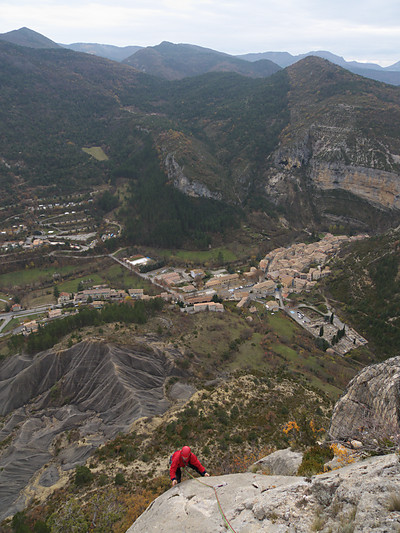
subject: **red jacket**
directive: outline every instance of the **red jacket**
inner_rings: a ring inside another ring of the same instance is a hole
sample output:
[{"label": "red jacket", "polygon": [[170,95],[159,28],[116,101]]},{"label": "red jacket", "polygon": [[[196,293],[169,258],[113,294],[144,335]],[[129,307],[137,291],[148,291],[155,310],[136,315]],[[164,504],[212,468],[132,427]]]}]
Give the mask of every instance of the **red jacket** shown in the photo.
[{"label": "red jacket", "polygon": [[170,479],[172,480],[176,479],[176,472],[178,468],[182,468],[188,466],[196,470],[200,475],[205,476],[206,470],[203,466],[198,459],[195,454],[191,453],[190,454],[188,461],[184,461],[181,454],[181,449],[173,453],[171,458],[170,475]]}]

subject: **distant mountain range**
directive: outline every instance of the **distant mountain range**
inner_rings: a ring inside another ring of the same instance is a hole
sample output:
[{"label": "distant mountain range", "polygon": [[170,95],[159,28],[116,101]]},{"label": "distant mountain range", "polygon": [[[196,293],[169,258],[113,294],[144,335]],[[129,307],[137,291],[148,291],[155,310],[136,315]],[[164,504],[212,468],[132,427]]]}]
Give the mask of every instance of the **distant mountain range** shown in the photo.
[{"label": "distant mountain range", "polygon": [[91,43],[74,43],[72,44],[66,44],[60,45],[65,48],[80,52],[96,55],[102,57],[112,60],[120,62],[136,53],[143,48],[139,46],[132,46],[120,47],[112,45]]},{"label": "distant mountain range", "polygon": [[210,72],[233,72],[252,77],[266,77],[278,71],[280,67],[268,59],[262,59],[251,62],[223,53],[197,46],[186,44],[175,44],[163,41],[160,45],[141,49],[122,62],[128,64],[144,72],[171,80],[194,76]]},{"label": "distant mountain range", "polygon": [[250,61],[258,61],[262,59],[267,59],[274,62],[281,67],[285,68],[307,57],[312,56],[320,57],[349,70],[356,74],[387,83],[396,85],[400,85],[400,61],[388,67],[381,67],[380,65],[372,63],[362,63],[354,61],[347,61],[342,57],[327,51],[311,51],[304,54],[300,54],[295,56],[287,52],[276,52],[254,53],[237,56],[243,59]]},{"label": "distant mountain range", "polygon": [[243,75],[254,77],[267,77],[281,68],[285,68],[309,56],[315,56],[320,57],[362,76],[393,85],[400,85],[400,61],[388,67],[382,67],[378,64],[347,61],[342,57],[327,51],[311,51],[305,54],[293,55],[287,52],[269,52],[253,53],[235,56],[202,47],[189,44],[175,44],[168,42],[163,42],[159,45],[146,47],[134,46],[119,47],[112,45],[93,43],[58,44],[38,33],[25,27],[6,33],[0,34],[0,38],[19,45],[35,48],[53,48],[62,47],[76,51],[90,54],[116,61],[126,63],[143,72],[170,80],[193,76],[214,71],[236,72]]}]

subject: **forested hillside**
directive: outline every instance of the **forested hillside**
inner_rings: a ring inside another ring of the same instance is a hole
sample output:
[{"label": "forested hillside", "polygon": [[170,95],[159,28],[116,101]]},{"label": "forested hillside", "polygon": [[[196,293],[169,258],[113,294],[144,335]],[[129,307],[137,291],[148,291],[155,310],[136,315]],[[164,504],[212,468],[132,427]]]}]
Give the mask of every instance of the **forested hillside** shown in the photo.
[{"label": "forested hillside", "polygon": [[[89,191],[98,186],[116,187],[124,183],[124,200],[120,203],[119,218],[126,229],[125,240],[161,246],[207,246],[214,237],[229,228],[236,232],[230,239],[238,239],[242,221],[271,232],[307,228],[326,230],[336,224],[348,231],[371,230],[388,227],[398,219],[400,190],[399,172],[400,140],[395,117],[400,116],[399,89],[364,79],[319,58],[308,58],[267,78],[254,79],[234,73],[210,73],[171,82],[141,73],[131,67],[104,59],[63,49],[32,49],[0,41],[0,133],[0,182],[3,203],[31,197],[81,190]],[[105,156],[98,160],[91,155],[91,148],[101,149]]]},{"label": "forested hillside", "polygon": [[334,276],[325,283],[326,294],[335,302],[346,320],[353,324],[355,328],[367,337],[378,359],[384,359],[398,355],[400,339],[400,284],[399,280],[400,264],[399,248],[400,244],[400,235],[398,230],[356,243],[343,252],[341,257],[335,261],[333,271]]}]

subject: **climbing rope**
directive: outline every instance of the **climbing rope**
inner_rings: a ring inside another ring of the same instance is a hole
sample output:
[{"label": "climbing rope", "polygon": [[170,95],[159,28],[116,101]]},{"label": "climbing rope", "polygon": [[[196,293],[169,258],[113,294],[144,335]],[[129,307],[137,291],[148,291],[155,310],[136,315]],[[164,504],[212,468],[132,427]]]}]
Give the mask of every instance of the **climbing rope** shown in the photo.
[{"label": "climbing rope", "polygon": [[215,495],[220,513],[223,519],[228,527],[233,533],[237,533],[233,528],[229,522],[222,508],[216,489],[216,487],[209,485],[206,483],[193,476],[189,471],[185,470],[185,474],[186,473],[193,479],[199,483],[213,490]]}]

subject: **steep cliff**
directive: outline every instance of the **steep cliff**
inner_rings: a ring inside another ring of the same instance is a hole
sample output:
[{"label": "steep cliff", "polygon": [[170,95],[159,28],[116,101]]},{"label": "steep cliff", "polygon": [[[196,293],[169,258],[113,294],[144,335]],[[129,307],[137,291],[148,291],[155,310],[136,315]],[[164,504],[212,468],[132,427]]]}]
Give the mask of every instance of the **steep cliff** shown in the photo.
[{"label": "steep cliff", "polygon": [[329,431],[331,438],[340,440],[360,439],[363,444],[378,447],[380,442],[388,439],[400,441],[400,357],[395,357],[384,362],[366,368],[354,377],[349,384],[345,393],[335,406]]},{"label": "steep cliff", "polygon": [[[400,118],[400,108],[398,104],[398,89],[382,85],[354,75],[322,59],[310,57],[287,69],[290,82],[289,102],[290,122],[282,132],[279,145],[270,158],[271,165],[266,168],[264,188],[265,192],[280,203],[288,205],[296,201],[306,203],[302,196],[311,196],[310,206],[315,209],[314,214],[333,220],[338,216],[338,209],[328,205],[326,198],[333,194],[340,194],[344,192],[349,193],[347,209],[341,206],[340,213],[344,221],[357,220],[366,223],[361,203],[366,201],[372,209],[390,211],[393,217],[399,216],[397,212],[400,207],[400,134],[389,119],[396,121]],[[354,198],[360,198],[360,206],[355,205]]]}]

